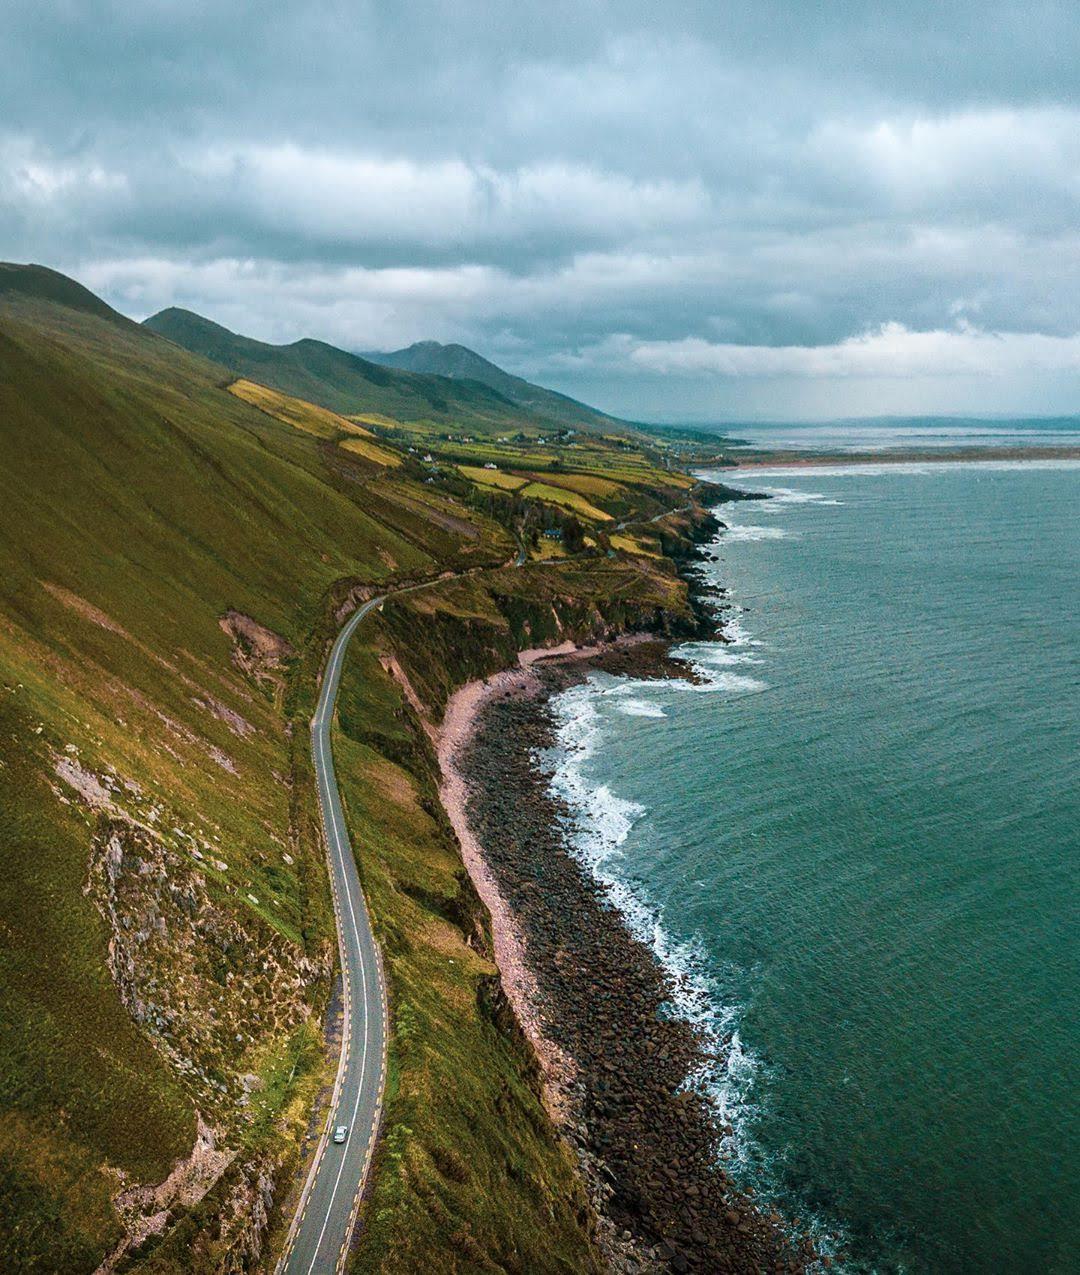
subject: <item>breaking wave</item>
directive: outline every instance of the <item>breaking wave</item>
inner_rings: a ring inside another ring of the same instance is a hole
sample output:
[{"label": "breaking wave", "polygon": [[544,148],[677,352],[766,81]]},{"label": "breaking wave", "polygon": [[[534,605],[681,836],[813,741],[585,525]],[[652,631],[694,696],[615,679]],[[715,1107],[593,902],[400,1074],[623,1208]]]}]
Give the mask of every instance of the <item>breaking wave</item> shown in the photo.
[{"label": "breaking wave", "polygon": [[760,1061],[741,1039],[738,1027],[745,1007],[724,1001],[703,945],[696,939],[678,939],[665,925],[663,910],[639,883],[619,872],[618,863],[623,857],[622,848],[636,822],[648,812],[641,804],[618,796],[605,784],[597,784],[589,777],[589,763],[602,744],[603,722],[596,703],[603,690],[590,681],[555,696],[552,703],[556,726],[556,745],[546,760],[553,765],[549,788],[570,810],[565,830],[570,851],[603,887],[633,937],[649,947],[668,975],[672,986],[671,1012],[691,1023],[702,1034],[708,1060],[686,1083],[711,1099],[724,1131],[723,1145],[726,1156],[738,1162],[748,1161],[750,1125],[759,1116],[750,1096]]},{"label": "breaking wave", "polygon": [[790,533],[783,528],[774,526],[745,524],[745,525],[728,523],[722,537],[722,541],[738,542],[751,542],[786,539]]},{"label": "breaking wave", "polygon": [[[776,505],[806,504],[811,503],[828,506],[841,506],[844,502],[817,492],[811,492],[781,487],[766,487],[761,488],[770,498],[771,503]],[[770,506],[766,504],[760,507],[766,511]]]},{"label": "breaking wave", "polygon": [[635,698],[625,700],[617,705],[617,711],[627,716],[651,718],[663,718],[667,715],[662,706],[650,701]]}]

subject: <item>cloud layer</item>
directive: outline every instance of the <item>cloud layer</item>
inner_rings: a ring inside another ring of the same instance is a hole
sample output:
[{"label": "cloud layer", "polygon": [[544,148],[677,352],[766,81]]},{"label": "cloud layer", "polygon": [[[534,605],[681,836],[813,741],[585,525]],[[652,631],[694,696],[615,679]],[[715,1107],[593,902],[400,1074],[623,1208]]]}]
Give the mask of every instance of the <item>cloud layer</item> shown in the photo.
[{"label": "cloud layer", "polygon": [[511,368],[630,415],[695,419],[907,411],[1064,412],[1080,407],[1080,25],[1070,4],[998,4],[811,6],[795,2],[717,5],[607,3],[512,6],[471,3],[166,4],[163,0],[112,0],[100,6],[23,5],[0,34],[0,242],[3,256],[66,268],[137,317],[168,304],[187,305],[235,328],[277,341],[313,334],[359,350],[430,338],[468,342]]}]

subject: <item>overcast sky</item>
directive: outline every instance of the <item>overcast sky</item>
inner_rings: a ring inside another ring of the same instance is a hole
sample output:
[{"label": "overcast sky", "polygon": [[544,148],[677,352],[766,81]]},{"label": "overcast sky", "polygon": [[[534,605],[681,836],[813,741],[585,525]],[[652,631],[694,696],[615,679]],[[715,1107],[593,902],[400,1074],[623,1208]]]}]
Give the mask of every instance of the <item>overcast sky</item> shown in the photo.
[{"label": "overcast sky", "polygon": [[0,258],[40,261],[70,273],[137,318],[170,304],[186,306],[244,333],[280,342],[311,334],[355,350],[392,348],[424,338],[463,342],[511,369],[625,415],[659,419],[811,418],[892,413],[1052,413],[1080,411],[1080,25],[1076,3],[933,2],[651,3],[357,3],[202,0],[0,0]]}]

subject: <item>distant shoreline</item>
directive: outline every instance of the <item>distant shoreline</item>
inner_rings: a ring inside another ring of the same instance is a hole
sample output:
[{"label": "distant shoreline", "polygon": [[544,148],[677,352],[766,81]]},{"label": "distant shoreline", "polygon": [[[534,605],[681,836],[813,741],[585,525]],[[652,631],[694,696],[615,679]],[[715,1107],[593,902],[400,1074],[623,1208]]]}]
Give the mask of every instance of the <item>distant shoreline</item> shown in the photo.
[{"label": "distant shoreline", "polygon": [[799,468],[812,468],[841,465],[870,465],[920,463],[955,463],[1021,461],[1080,460],[1080,447],[1064,447],[1006,447],[893,449],[881,452],[808,452],[801,450],[756,451],[744,457],[731,458],[733,463],[717,466],[727,473],[776,467]]}]

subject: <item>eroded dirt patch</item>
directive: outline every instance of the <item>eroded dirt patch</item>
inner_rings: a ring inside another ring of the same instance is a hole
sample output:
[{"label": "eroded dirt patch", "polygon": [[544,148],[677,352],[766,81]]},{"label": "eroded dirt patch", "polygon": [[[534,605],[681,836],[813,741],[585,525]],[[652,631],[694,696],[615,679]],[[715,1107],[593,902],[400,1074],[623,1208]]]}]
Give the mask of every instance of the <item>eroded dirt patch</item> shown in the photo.
[{"label": "eroded dirt patch", "polygon": [[126,630],[103,611],[67,588],[48,581],[41,581],[42,587],[61,603],[96,625],[132,642],[132,637]]},{"label": "eroded dirt patch", "polygon": [[277,687],[283,683],[286,662],[295,655],[295,649],[288,640],[241,612],[230,609],[219,620],[219,625],[234,643],[232,658],[234,665],[258,682]]}]

